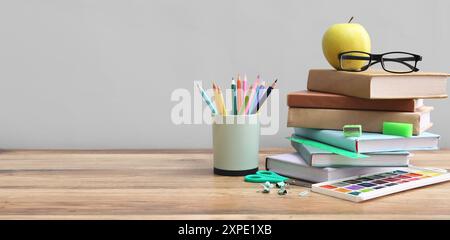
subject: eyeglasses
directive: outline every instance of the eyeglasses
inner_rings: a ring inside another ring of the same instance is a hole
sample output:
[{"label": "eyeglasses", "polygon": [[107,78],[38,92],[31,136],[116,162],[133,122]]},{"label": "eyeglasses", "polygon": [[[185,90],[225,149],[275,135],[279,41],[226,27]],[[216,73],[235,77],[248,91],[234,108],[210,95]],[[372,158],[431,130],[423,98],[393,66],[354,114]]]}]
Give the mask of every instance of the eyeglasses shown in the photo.
[{"label": "eyeglasses", "polygon": [[417,67],[417,62],[422,60],[422,57],[420,55],[404,52],[389,52],[381,54],[373,54],[365,52],[359,51],[349,51],[338,54],[340,65],[340,70],[347,71],[360,72],[366,70],[374,64],[381,63],[383,69],[388,72],[395,73],[408,73],[420,71]]}]

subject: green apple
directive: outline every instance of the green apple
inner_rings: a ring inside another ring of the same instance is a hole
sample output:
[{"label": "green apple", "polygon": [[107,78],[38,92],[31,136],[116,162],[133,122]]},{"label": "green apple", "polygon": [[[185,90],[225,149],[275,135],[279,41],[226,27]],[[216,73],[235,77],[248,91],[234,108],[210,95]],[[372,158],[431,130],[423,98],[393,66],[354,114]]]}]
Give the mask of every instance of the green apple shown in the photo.
[{"label": "green apple", "polygon": [[[363,26],[357,23],[350,23],[353,18],[353,16],[348,23],[335,24],[328,28],[326,32],[324,33],[322,41],[322,46],[324,55],[327,60],[335,69],[339,69],[339,62],[338,55],[343,52],[350,51],[358,51],[371,52],[371,43],[369,34]],[[365,63],[359,62],[354,63],[357,64],[363,64]],[[353,66],[356,68],[362,66]]]}]

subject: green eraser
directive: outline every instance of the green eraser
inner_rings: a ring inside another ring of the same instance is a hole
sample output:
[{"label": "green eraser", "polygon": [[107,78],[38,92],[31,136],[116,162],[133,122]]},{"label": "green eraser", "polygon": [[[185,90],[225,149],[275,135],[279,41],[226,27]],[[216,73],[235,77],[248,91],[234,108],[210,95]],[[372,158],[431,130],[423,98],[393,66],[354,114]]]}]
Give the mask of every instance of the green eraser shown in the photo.
[{"label": "green eraser", "polygon": [[393,135],[407,137],[411,137],[413,134],[413,124],[408,123],[392,122],[383,122],[383,126],[382,133],[386,135]]},{"label": "green eraser", "polygon": [[362,126],[360,125],[344,125],[343,128],[343,132],[345,137],[360,137],[362,133]]}]

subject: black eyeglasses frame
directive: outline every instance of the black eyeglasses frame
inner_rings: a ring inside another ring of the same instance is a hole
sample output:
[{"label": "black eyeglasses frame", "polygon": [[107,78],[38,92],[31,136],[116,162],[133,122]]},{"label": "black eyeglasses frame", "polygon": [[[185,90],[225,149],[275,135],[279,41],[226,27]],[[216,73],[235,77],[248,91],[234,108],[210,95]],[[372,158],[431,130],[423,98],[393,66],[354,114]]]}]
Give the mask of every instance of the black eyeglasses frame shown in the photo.
[{"label": "black eyeglasses frame", "polygon": [[[382,53],[383,54],[374,54],[361,51],[346,51],[348,52],[343,52],[338,55],[340,69],[341,71],[360,72],[365,71],[374,64],[381,63],[383,70],[392,73],[399,73],[397,74],[416,72],[420,70],[417,67],[417,62],[422,60],[422,56],[415,54],[407,52],[398,51]],[[344,69],[342,66],[342,57],[346,56],[346,59],[355,60],[365,60],[369,61],[367,65],[358,70],[354,70]],[[410,71],[394,71],[386,68],[384,61],[394,61],[402,64],[406,66],[412,70]],[[389,54],[402,54],[411,55],[411,57],[403,58],[394,58],[396,59],[388,58],[384,58],[384,56]],[[359,53],[368,55],[369,57],[362,56],[358,56],[346,55],[352,53]],[[414,61],[414,65],[412,65],[404,61]]]}]

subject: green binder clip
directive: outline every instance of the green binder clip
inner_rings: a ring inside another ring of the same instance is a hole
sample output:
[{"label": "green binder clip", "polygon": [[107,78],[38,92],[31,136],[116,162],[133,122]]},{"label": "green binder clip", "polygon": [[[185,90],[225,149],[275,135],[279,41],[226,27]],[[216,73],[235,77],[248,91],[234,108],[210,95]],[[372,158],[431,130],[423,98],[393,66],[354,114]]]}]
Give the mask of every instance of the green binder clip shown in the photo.
[{"label": "green binder clip", "polygon": [[344,125],[343,128],[343,132],[345,137],[360,137],[362,133],[362,126],[360,125]]}]

